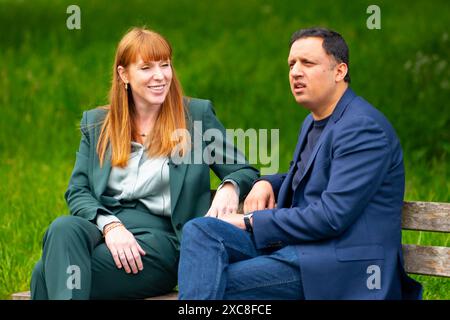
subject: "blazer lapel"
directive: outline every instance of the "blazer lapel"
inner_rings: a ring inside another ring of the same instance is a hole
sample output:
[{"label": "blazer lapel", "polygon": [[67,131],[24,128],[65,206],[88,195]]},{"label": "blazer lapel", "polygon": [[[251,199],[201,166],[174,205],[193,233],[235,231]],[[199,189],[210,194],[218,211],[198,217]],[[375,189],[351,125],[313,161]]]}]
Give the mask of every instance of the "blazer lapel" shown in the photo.
[{"label": "blazer lapel", "polygon": [[284,181],[280,189],[279,194],[279,198],[277,202],[277,207],[281,208],[285,206],[285,202],[289,200],[288,197],[289,193],[289,188],[291,188],[292,180],[295,171],[296,165],[298,161],[300,156],[300,152],[306,140],[307,133],[313,123],[312,116],[310,115],[306,117],[306,118],[302,126],[301,131],[294,154],[292,164]]},{"label": "blazer lapel", "polygon": [[301,132],[293,158],[294,163],[292,168],[295,167],[295,166],[298,161],[300,157],[300,152],[302,149],[306,141],[307,134],[309,131],[313,123],[313,119],[311,115],[305,119],[305,123],[302,127]]},{"label": "blazer lapel", "polygon": [[97,154],[94,149],[95,158],[94,156],[93,174],[94,188],[94,193],[97,199],[100,199],[106,188],[110,174],[111,168],[111,153],[109,145],[105,154],[105,160],[102,167],[100,167],[100,162]]},{"label": "blazer lapel", "polygon": [[293,163],[288,173],[287,180],[290,187],[293,176],[294,175],[297,162],[300,160],[300,154],[302,149],[306,142],[307,134],[312,126],[313,122],[312,116],[308,116],[305,120],[305,122],[301,130],[300,137],[299,137],[295,152],[294,151]]},{"label": "blazer lapel", "polygon": [[184,182],[184,179],[186,174],[187,168],[187,164],[181,163],[183,164],[174,164],[170,158],[169,161],[169,173],[170,187],[171,207],[171,211],[173,216]]},{"label": "blazer lapel", "polygon": [[317,142],[307,163],[304,171],[300,179],[299,185],[301,184],[300,183],[304,178],[306,174],[309,170],[311,166],[314,161],[318,151],[323,143],[326,134],[334,124],[334,123],[330,118],[323,131],[320,136],[319,140]]},{"label": "blazer lapel", "polygon": [[[338,102],[330,118],[321,134],[319,139],[315,146],[306,166],[302,176],[300,182],[304,179],[311,166],[314,161],[318,151],[323,143],[327,133],[335,124],[341,117],[347,106],[357,95],[349,88],[347,88],[343,95]],[[306,137],[306,132],[303,139],[303,141]],[[299,152],[296,159],[298,159],[300,152]]]}]

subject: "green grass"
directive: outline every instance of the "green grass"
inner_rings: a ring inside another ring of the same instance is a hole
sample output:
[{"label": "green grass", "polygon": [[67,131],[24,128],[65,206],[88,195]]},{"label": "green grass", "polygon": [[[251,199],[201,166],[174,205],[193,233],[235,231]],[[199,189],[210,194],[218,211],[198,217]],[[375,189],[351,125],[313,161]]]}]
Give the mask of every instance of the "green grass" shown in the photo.
[{"label": "green grass", "polygon": [[[290,94],[287,77],[288,40],[292,32],[302,27],[321,25],[336,29],[344,35],[350,47],[352,87],[385,114],[396,128],[404,149],[406,170],[406,200],[450,202],[449,158],[450,150],[449,74],[448,58],[450,54],[447,13],[450,5],[447,1],[376,1],[381,8],[382,30],[366,29],[366,8],[372,1],[275,1],[239,0],[202,1],[180,0],[151,2],[130,0],[125,3],[104,1],[76,1],[81,9],[81,31],[69,31],[66,27],[66,8],[73,1],[12,1],[0,0],[0,13],[0,169],[0,298],[7,299],[12,292],[27,290],[33,265],[40,258],[42,235],[53,218],[68,213],[63,197],[71,171],[79,139],[78,124],[83,110],[106,103],[115,46],[123,33],[131,26],[145,25],[160,32],[170,40],[175,50],[174,63],[187,95],[211,99],[222,122],[229,128],[280,128],[280,171],[286,170],[294,148],[300,124],[307,112],[297,105]],[[442,278],[416,277],[425,285],[425,299],[450,299],[450,281]],[[435,245],[449,245],[449,235],[406,232],[403,242]],[[213,187],[217,186],[218,180],[213,178]]]}]

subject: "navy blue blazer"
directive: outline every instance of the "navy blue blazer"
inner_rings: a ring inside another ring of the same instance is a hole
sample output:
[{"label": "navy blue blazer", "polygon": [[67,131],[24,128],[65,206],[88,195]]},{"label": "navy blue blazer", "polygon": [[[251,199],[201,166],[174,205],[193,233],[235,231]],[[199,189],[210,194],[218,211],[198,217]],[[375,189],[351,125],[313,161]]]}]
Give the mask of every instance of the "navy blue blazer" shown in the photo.
[{"label": "navy blue blazer", "polygon": [[308,131],[313,123],[311,114],[307,116],[303,124],[288,174],[279,174],[262,177],[271,183],[276,197],[277,205],[276,209],[256,211],[253,218],[255,240],[258,248],[293,245],[297,248],[305,298],[310,299],[410,299],[421,298],[422,289],[420,284],[408,277],[404,270],[401,242],[401,219],[404,191],[404,171],[402,150],[394,129],[385,117],[367,102],[348,88],[336,106],[312,153],[298,187],[292,192],[292,180],[296,163],[299,159],[301,149],[306,141]]}]

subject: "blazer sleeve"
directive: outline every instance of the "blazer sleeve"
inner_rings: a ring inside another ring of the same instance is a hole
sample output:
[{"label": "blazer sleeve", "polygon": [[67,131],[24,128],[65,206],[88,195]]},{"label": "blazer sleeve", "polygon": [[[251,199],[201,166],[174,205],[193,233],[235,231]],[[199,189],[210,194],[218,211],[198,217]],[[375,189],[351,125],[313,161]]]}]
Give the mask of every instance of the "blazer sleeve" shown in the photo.
[{"label": "blazer sleeve", "polygon": [[255,240],[258,248],[263,248],[275,244],[296,244],[309,241],[317,241],[336,237],[346,230],[364,210],[370,200],[383,182],[389,167],[391,154],[389,142],[382,128],[372,120],[366,117],[358,117],[344,125],[334,137],[334,148],[329,181],[319,200],[310,204],[304,208],[284,208],[256,211],[253,216]]},{"label": "blazer sleeve", "polygon": [[112,214],[112,212],[105,208],[94,196],[91,190],[89,180],[89,167],[91,152],[90,138],[88,128],[87,113],[84,111],[80,126],[81,132],[81,139],[78,151],[76,154],[76,160],[65,196],[66,201],[68,205],[71,214],[91,220],[95,219],[98,213]]},{"label": "blazer sleeve", "polygon": [[[250,165],[244,155],[234,145],[233,141],[228,141],[226,138],[226,130],[216,116],[211,102],[207,100],[207,106],[204,110],[203,115],[203,125],[204,131],[211,129],[219,130],[221,133],[220,137],[214,137],[220,139],[206,145],[208,152],[212,152],[211,147],[215,153],[214,158],[224,160],[217,163],[213,161],[210,167],[219,178],[223,181],[227,179],[233,180],[238,184],[240,192],[240,200],[243,200],[250,191],[254,181],[259,177],[259,171]],[[215,146],[221,145],[221,148],[213,148],[213,144]],[[232,155],[230,160],[230,155]]]}]

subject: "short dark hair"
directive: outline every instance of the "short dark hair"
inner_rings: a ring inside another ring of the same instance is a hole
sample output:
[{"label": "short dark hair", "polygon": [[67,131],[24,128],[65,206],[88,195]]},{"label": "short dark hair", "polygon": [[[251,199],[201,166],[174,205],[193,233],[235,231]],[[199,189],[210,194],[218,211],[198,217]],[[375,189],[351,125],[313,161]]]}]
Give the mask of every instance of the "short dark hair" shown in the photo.
[{"label": "short dark hair", "polygon": [[314,28],[301,29],[293,33],[290,40],[290,47],[292,47],[293,43],[299,39],[303,38],[312,37],[318,37],[323,39],[323,43],[322,45],[324,49],[327,54],[333,56],[335,60],[339,63],[343,63],[347,64],[348,70],[346,75],[344,79],[345,82],[350,83],[349,62],[349,50],[347,45],[345,41],[342,36],[338,33],[334,31],[325,28],[317,27],[312,27]]}]

